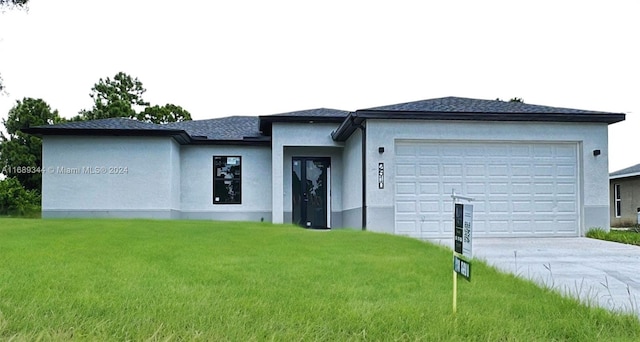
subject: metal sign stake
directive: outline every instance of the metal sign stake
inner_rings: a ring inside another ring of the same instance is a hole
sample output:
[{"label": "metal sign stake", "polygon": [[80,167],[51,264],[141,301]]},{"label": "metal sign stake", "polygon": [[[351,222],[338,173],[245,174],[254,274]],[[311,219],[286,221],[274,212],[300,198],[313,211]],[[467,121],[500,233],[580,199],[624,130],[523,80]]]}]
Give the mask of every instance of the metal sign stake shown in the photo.
[{"label": "metal sign stake", "polygon": [[[454,227],[453,228],[454,232],[453,241],[453,259],[454,265],[452,273],[453,275],[453,296],[452,301],[453,313],[455,314],[457,310],[457,278],[458,274],[462,269],[462,265],[464,262],[468,281],[470,278],[470,264],[466,261],[460,258],[464,250],[469,258],[471,253],[470,236],[471,224],[469,221],[469,241],[468,248],[464,248],[462,236],[457,237],[456,230],[457,226],[462,224],[456,221],[458,218],[458,221],[463,220],[463,212],[457,213],[456,210],[456,205],[460,199],[461,200],[469,202],[473,201],[473,198],[459,195],[456,195],[455,190],[452,190],[453,218]],[[456,240],[460,237],[461,241]],[[472,208],[470,204],[468,208]],[[458,248],[460,252],[457,251]]]}]

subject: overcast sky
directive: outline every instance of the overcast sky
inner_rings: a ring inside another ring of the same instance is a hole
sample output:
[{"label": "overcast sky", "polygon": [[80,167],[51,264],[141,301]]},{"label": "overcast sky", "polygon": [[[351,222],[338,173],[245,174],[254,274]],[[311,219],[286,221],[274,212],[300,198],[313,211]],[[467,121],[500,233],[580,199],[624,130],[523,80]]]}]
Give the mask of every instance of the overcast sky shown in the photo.
[{"label": "overcast sky", "polygon": [[492,1],[347,1],[272,1],[30,0],[30,10],[0,12],[0,70],[8,95],[0,96],[0,117],[4,117],[17,100],[26,97],[42,98],[66,118],[91,107],[90,88],[101,78],[112,77],[121,70],[140,79],[147,90],[145,99],[153,104],[175,103],[190,111],[195,120],[234,115],[264,115],[321,107],[349,110],[447,96],[487,99],[520,97],[531,104],[626,113],[627,121],[609,126],[609,162],[611,172],[640,162],[640,6],[637,1]]}]

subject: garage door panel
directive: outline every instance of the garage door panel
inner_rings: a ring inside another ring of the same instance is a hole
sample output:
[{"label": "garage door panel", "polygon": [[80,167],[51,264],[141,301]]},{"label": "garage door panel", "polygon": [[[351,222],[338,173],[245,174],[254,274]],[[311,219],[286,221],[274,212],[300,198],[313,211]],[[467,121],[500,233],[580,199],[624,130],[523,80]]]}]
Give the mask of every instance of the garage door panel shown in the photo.
[{"label": "garage door panel", "polygon": [[414,182],[398,182],[400,183],[396,183],[396,194],[402,195],[411,194],[416,194],[416,183]]},{"label": "garage door panel", "polygon": [[497,178],[507,177],[508,173],[509,173],[509,169],[508,165],[504,164],[492,164],[488,165],[488,176],[491,177],[499,177]]},{"label": "garage door panel", "polygon": [[506,201],[490,201],[489,206],[489,210],[493,213],[499,214],[500,213],[506,213],[510,212],[508,206],[510,204]]},{"label": "garage door panel", "polygon": [[557,171],[556,173],[559,178],[563,177],[567,177],[570,178],[575,177],[576,173],[576,166],[574,165],[558,165],[557,167]]},{"label": "garage door panel", "polygon": [[422,194],[439,194],[440,192],[440,183],[436,182],[420,182],[419,189],[419,193]]},{"label": "garage door panel", "polygon": [[[492,233],[505,233],[509,232],[510,228],[510,224],[509,220],[497,220],[493,219],[495,220],[487,220],[485,229],[481,231],[477,230],[483,235],[489,235]],[[474,235],[476,235],[475,233],[474,231]]]},{"label": "garage door panel", "polygon": [[461,192],[459,191],[463,188],[462,184],[464,183],[460,182],[444,182],[443,185],[443,190],[446,195],[448,192],[449,196],[453,191]]},{"label": "garage door panel", "polygon": [[399,145],[395,145],[395,152],[396,156],[416,156],[417,153],[416,153],[419,146],[411,144],[403,144]]},{"label": "garage door panel", "polygon": [[462,176],[463,172],[463,168],[462,164],[445,164],[444,163],[443,168],[444,177],[458,177]]},{"label": "garage door panel", "polygon": [[420,232],[432,235],[436,235],[441,234],[442,224],[439,220],[426,220],[420,222]]},{"label": "garage door panel", "polygon": [[420,142],[414,141],[396,143],[396,163],[398,171],[396,175],[396,233],[408,232],[422,236],[448,238],[452,233],[451,223],[452,207],[450,195],[452,191],[475,198],[474,205],[474,234],[478,236],[577,236],[579,224],[577,145],[569,143],[493,143],[487,142],[453,143]]},{"label": "garage door panel", "polygon": [[505,195],[509,194],[510,190],[510,184],[506,182],[502,181],[498,182],[490,182],[489,185],[489,191],[488,195],[490,196],[495,195]]},{"label": "garage door panel", "polygon": [[414,201],[397,201],[396,204],[396,209],[398,213],[417,213],[416,206],[416,202]]},{"label": "garage door panel", "polygon": [[399,177],[403,177],[408,176],[415,177],[416,175],[416,165],[412,163],[411,164],[407,163],[396,164],[396,175]]},{"label": "garage door panel", "polygon": [[530,182],[513,182],[512,181],[511,186],[512,195],[524,195],[529,196],[532,192],[533,188],[533,184]]},{"label": "garage door panel", "polygon": [[466,185],[466,194],[469,196],[476,196],[483,195],[486,193],[486,189],[487,189],[486,185],[483,181],[483,183],[468,182]]},{"label": "garage door panel", "polygon": [[547,195],[553,195],[555,192],[555,188],[553,182],[542,182],[538,181],[534,183],[534,189],[533,194],[536,195],[540,196]]},{"label": "garage door panel", "polygon": [[419,175],[422,177],[439,176],[440,171],[439,170],[439,165],[435,164],[421,164],[420,167],[419,171]]},{"label": "garage door panel", "polygon": [[441,209],[440,202],[435,200],[432,200],[428,201],[420,201],[420,212],[425,213],[440,213]]},{"label": "garage door panel", "polygon": [[558,213],[567,213],[571,214],[575,213],[577,209],[576,207],[576,203],[573,201],[558,201],[557,204],[557,209]]},{"label": "garage door panel", "polygon": [[537,178],[553,178],[554,174],[554,166],[549,164],[539,164],[533,166],[533,170],[534,170],[533,176]]},{"label": "garage door panel", "polygon": [[511,203],[512,207],[512,211],[514,214],[518,213],[522,213],[531,214],[534,210],[532,203],[532,201],[528,200],[515,200]]},{"label": "garage door panel", "polygon": [[408,234],[413,234],[418,233],[418,230],[416,229],[416,225],[415,221],[407,221],[397,220],[396,223],[396,232],[399,234],[407,235]]}]

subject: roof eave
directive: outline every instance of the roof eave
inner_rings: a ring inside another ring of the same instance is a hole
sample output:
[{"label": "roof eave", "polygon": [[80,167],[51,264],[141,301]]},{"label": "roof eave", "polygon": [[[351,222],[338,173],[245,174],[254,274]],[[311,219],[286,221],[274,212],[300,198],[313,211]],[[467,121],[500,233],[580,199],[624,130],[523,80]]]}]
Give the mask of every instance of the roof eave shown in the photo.
[{"label": "roof eave", "polygon": [[271,139],[246,139],[241,140],[222,140],[206,139],[192,140],[188,143],[191,145],[225,145],[248,146],[271,146]]},{"label": "roof eave", "polygon": [[60,128],[38,127],[33,127],[21,130],[25,133],[41,137],[44,136],[58,136],[62,135],[67,136],[152,136],[156,137],[161,136],[166,136],[174,138],[179,144],[187,144],[192,138],[183,130],[176,130],[170,129],[156,130],[134,129],[92,129],[84,128],[80,129],[76,128]]},{"label": "roof eave", "polygon": [[277,122],[278,123],[341,123],[346,119],[343,117],[311,116],[295,116],[276,115],[272,116],[259,116],[259,130],[264,134],[268,136],[272,135],[272,124]]},{"label": "roof eave", "polygon": [[362,122],[366,119],[358,115],[358,112],[354,112],[349,114],[335,131],[331,133],[331,136],[334,141],[343,142],[347,140],[353,133],[356,129],[362,126]]},{"label": "roof eave", "polygon": [[361,117],[367,119],[393,119],[416,120],[461,120],[484,121],[516,121],[521,122],[525,121],[542,122],[585,122],[613,124],[625,120],[625,113],[522,113],[466,112],[440,112],[406,111],[364,110],[359,110],[355,113]]},{"label": "roof eave", "polygon": [[628,178],[633,177],[640,176],[640,172],[633,172],[631,173],[627,173],[615,175],[610,176],[609,179],[611,180],[624,178]]}]

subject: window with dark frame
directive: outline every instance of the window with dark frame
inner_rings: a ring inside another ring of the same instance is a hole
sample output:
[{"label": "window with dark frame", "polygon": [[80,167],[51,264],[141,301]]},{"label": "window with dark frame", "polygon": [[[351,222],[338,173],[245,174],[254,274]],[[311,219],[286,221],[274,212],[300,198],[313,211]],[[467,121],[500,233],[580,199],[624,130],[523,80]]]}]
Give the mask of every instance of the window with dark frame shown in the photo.
[{"label": "window with dark frame", "polygon": [[241,204],[241,156],[213,156],[213,162],[214,166],[213,171],[213,204]]},{"label": "window with dark frame", "polygon": [[620,184],[614,184],[614,189],[615,209],[615,217],[619,218],[619,217],[623,216],[621,214],[621,199],[620,188]]}]

